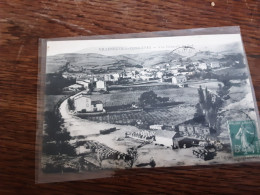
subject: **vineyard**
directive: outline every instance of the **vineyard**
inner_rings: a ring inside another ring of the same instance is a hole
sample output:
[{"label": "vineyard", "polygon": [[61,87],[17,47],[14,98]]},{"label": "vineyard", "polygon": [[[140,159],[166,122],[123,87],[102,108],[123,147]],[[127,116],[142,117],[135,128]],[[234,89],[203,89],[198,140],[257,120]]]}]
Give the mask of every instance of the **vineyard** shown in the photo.
[{"label": "vineyard", "polygon": [[154,110],[148,111],[150,112],[141,111],[137,112],[119,113],[114,113],[112,114],[108,113],[107,115],[99,116],[84,116],[84,119],[85,118],[92,121],[100,122],[104,122],[113,124],[130,125],[134,125],[137,120],[140,120],[149,124],[159,124],[163,125],[166,124],[171,125],[175,125],[187,120],[192,119],[195,111],[195,107],[190,105],[180,105],[172,108],[162,108]]},{"label": "vineyard", "polygon": [[[98,100],[102,101],[104,105],[104,107],[115,106],[125,105],[132,104],[133,102],[137,103],[139,98],[140,97],[142,93],[146,92],[146,90],[137,90],[135,91],[112,91],[108,94],[99,94],[91,95],[91,98],[93,101]],[[197,98],[194,98],[194,96],[197,97],[197,89],[191,88],[171,88],[167,89],[157,89],[153,90],[158,96],[163,97],[169,97],[169,101],[182,102],[186,102],[190,104],[196,104],[198,100]]]},{"label": "vineyard", "polygon": [[[136,121],[140,120],[148,124],[159,124],[163,125],[166,124],[171,125],[175,125],[192,118],[195,112],[195,106],[198,101],[194,96],[197,97],[197,89],[191,88],[174,88],[176,89],[171,89],[153,90],[157,95],[163,97],[169,97],[171,102],[182,102],[182,104],[177,104],[173,106],[168,106],[151,109],[148,111],[138,110],[140,111],[133,110],[132,112],[131,110],[119,112],[109,112],[105,115],[99,116],[80,116],[83,118],[93,121],[100,122],[104,122],[112,124],[131,125],[135,125]],[[132,104],[133,102],[137,103],[140,96],[144,91],[137,91],[121,92],[117,91],[109,94],[93,95],[92,94],[91,99],[96,100],[100,100],[104,103],[104,107],[120,106]]]}]

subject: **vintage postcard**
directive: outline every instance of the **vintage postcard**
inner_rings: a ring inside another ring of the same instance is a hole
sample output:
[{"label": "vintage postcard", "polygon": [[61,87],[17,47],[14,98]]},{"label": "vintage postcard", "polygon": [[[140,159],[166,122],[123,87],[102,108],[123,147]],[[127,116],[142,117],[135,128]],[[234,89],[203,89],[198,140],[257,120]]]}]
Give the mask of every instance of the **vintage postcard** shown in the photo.
[{"label": "vintage postcard", "polygon": [[250,161],[255,161],[260,154],[259,137],[259,117],[250,75],[238,27],[228,27],[223,30],[214,28],[210,32],[206,30],[184,31],[184,37],[173,31],[158,33],[128,35],[118,38],[114,36],[105,36],[100,38],[44,40],[43,64],[44,70],[41,74],[43,78],[42,122],[40,127],[41,139],[40,157],[38,170],[42,181],[49,182],[41,178],[57,174],[65,180],[71,180],[65,175],[73,173],[75,180],[77,174],[86,176],[108,170],[136,168],[143,168],[166,167],[185,165],[204,165]]}]

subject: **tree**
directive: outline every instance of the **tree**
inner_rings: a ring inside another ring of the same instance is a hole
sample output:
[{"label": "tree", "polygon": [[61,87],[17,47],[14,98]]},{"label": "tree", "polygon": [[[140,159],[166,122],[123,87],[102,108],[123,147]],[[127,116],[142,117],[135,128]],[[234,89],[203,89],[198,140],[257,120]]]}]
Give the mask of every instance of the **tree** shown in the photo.
[{"label": "tree", "polygon": [[201,86],[200,86],[198,90],[199,98],[199,103],[201,104],[202,108],[204,107],[205,99],[203,90]]},{"label": "tree", "polygon": [[200,88],[198,89],[199,101],[199,102],[196,106],[196,111],[194,115],[194,120],[198,122],[203,123],[206,121],[210,128],[211,129],[216,129],[217,117],[218,111],[222,104],[222,99],[217,96],[213,94],[210,93],[206,87],[205,92],[203,92],[203,90],[200,85]]},{"label": "tree", "polygon": [[203,110],[200,103],[198,103],[198,105],[197,103],[195,107],[196,109],[194,116],[194,121],[198,122],[199,123],[204,123],[205,121],[205,117],[203,111]]},{"label": "tree", "polygon": [[165,103],[169,101],[169,97],[158,97],[157,94],[156,95],[153,91],[150,91],[142,93],[139,99],[139,102],[140,106],[144,107],[147,106],[155,106],[161,103]]},{"label": "tree", "polygon": [[206,86],[205,93],[205,103],[204,107],[207,113],[207,111],[209,111],[212,106],[212,96],[210,92],[208,90]]},{"label": "tree", "polygon": [[68,86],[76,83],[76,79],[70,78],[65,78],[62,76],[62,72],[57,72],[59,73],[55,73],[47,74],[46,79],[46,94],[50,95],[54,95],[61,94],[63,89],[63,88],[68,87]]},{"label": "tree", "polygon": [[231,88],[231,81],[230,83],[229,79],[223,78],[225,79],[221,78],[223,79],[221,80],[223,84],[223,87],[222,84],[218,84],[218,88],[217,92],[218,96],[222,99],[228,96],[228,95],[230,91],[229,89]]},{"label": "tree", "polygon": [[129,148],[127,151],[128,156],[130,157],[128,161],[129,166],[132,168],[133,165],[136,160],[137,160],[138,156],[137,148],[135,147],[131,147],[133,148]]},{"label": "tree", "polygon": [[74,99],[70,98],[68,98],[68,104],[69,110],[75,110]]},{"label": "tree", "polygon": [[140,104],[142,107],[147,106],[155,105],[158,101],[157,95],[152,91],[148,91],[150,92],[146,92],[142,93],[139,99]]},{"label": "tree", "polygon": [[44,136],[43,143],[43,152],[46,154],[61,154],[74,155],[75,153],[74,147],[69,144],[69,142],[71,138],[70,134],[64,126],[64,121],[60,115],[60,113],[56,114],[54,113],[56,112],[47,111],[45,114],[45,122],[46,126],[45,127],[45,131],[46,135]]}]

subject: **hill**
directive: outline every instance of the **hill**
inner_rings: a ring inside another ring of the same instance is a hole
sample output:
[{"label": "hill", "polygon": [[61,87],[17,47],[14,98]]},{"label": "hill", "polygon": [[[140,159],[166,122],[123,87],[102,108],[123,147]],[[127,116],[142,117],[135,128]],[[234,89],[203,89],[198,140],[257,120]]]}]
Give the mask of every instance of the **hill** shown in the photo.
[{"label": "hill", "polygon": [[144,53],[134,54],[129,54],[114,56],[109,56],[98,54],[93,53],[79,54],[80,53],[61,54],[47,57],[47,62],[46,73],[53,73],[58,71],[65,67],[68,62],[72,68],[73,66],[73,71],[77,71],[86,70],[114,68],[115,69],[122,69],[122,67],[132,67],[141,66],[149,68],[157,65],[163,63],[169,63],[173,60],[178,59],[183,57],[179,54],[173,53],[169,54],[169,51],[161,51],[157,52]]}]

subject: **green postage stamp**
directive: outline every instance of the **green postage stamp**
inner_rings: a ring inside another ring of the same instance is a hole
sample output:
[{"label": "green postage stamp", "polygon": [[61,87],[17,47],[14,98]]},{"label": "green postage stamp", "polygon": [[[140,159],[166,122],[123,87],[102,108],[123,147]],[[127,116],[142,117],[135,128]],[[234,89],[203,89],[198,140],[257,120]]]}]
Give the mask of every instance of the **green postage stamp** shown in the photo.
[{"label": "green postage stamp", "polygon": [[253,120],[249,120],[247,121],[229,121],[228,123],[232,152],[234,157],[257,156],[260,155],[260,142],[258,138],[257,130],[255,122]]}]

